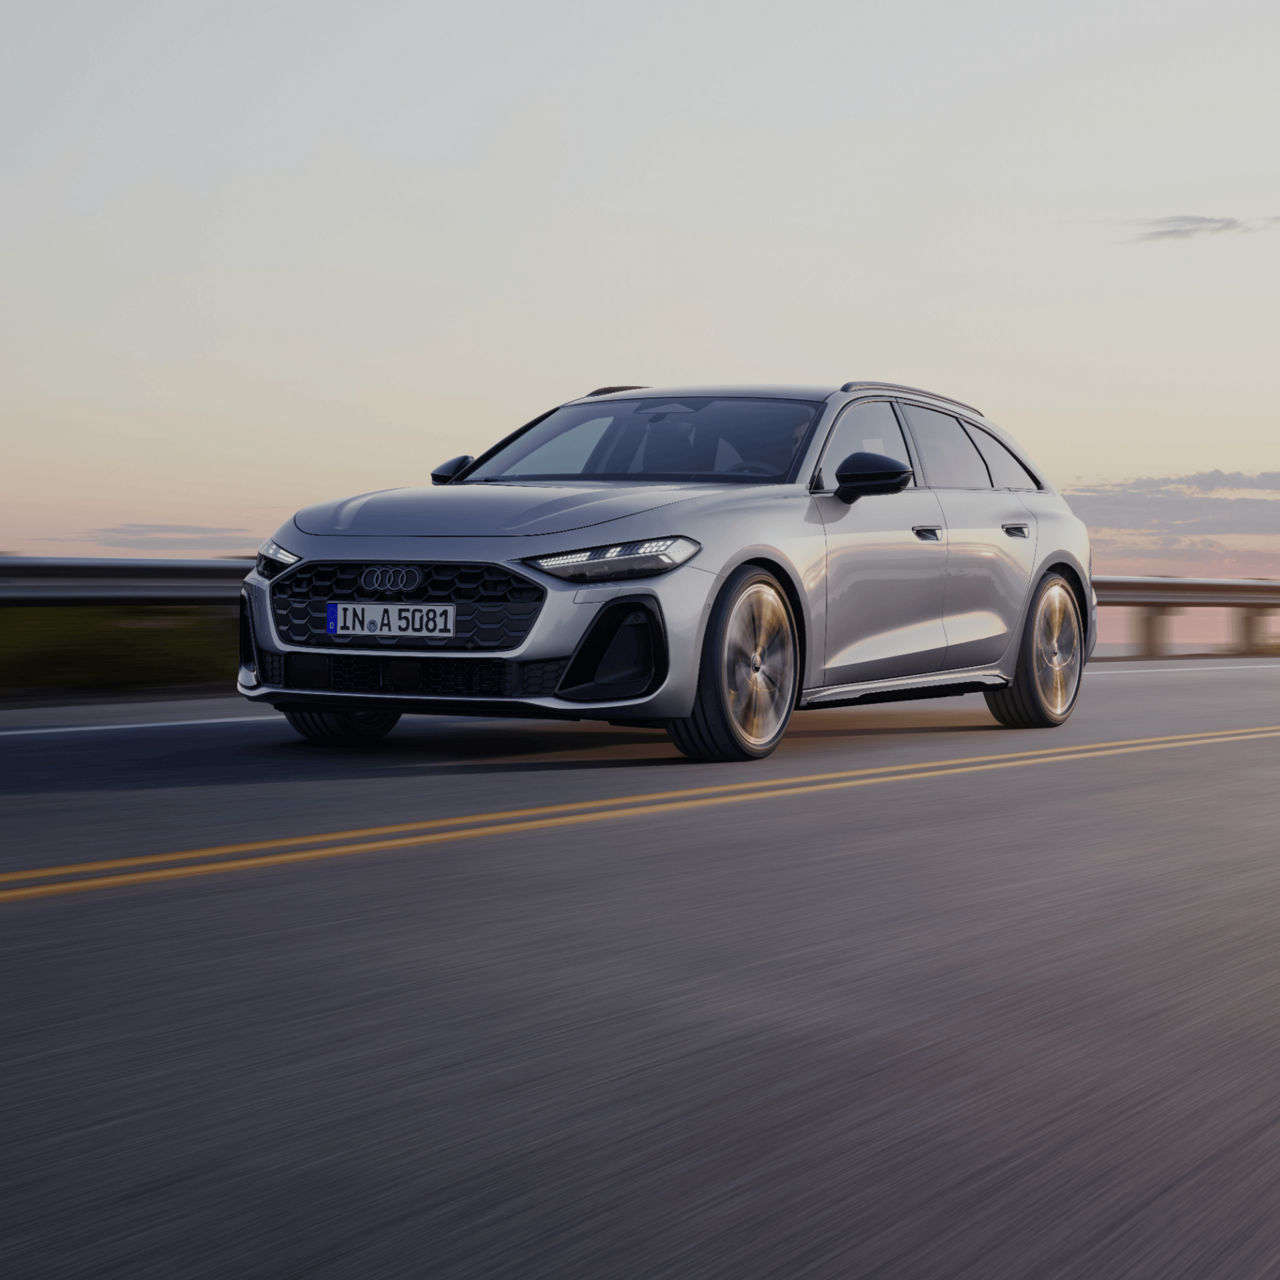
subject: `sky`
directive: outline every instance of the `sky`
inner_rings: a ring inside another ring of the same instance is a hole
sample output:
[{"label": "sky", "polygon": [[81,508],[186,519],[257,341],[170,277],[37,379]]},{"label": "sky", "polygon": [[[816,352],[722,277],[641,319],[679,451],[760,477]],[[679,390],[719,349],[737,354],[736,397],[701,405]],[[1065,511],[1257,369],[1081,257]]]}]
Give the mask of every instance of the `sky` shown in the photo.
[{"label": "sky", "polygon": [[547,407],[603,384],[909,382],[974,403],[1014,435],[1096,530],[1102,568],[1280,573],[1280,417],[1273,398],[1280,296],[1280,79],[1273,70],[1280,18],[1275,0],[863,3],[858,0],[636,3],[229,0],[0,1],[0,551],[31,555],[217,555],[249,551],[300,506],[349,493],[423,481],[442,459],[479,450]]}]

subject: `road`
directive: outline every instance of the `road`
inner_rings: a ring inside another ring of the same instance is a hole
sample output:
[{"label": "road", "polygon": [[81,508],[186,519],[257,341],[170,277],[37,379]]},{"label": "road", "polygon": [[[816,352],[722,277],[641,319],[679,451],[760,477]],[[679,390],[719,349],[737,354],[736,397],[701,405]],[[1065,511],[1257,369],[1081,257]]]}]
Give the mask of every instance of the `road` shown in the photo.
[{"label": "road", "polygon": [[277,716],[231,701],[0,712],[0,1274],[8,1276],[857,1277],[1257,1277],[1280,1275],[1280,663],[1216,660],[1094,666],[1073,721],[1056,732],[1001,731],[977,698],[803,714],[769,762],[720,766],[686,765],[659,734],[600,726],[408,720],[376,751],[329,750],[296,740]]}]

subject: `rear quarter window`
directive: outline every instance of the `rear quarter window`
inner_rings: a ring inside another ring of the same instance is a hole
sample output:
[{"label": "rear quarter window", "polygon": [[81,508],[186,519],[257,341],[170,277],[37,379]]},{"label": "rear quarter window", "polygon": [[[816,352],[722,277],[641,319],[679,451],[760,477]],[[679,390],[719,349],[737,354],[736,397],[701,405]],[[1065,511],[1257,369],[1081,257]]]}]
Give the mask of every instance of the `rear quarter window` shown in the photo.
[{"label": "rear quarter window", "polygon": [[1034,476],[1018,458],[1004,444],[982,428],[966,421],[965,428],[984,458],[990,472],[995,487],[1012,489],[1035,490],[1041,487]]}]

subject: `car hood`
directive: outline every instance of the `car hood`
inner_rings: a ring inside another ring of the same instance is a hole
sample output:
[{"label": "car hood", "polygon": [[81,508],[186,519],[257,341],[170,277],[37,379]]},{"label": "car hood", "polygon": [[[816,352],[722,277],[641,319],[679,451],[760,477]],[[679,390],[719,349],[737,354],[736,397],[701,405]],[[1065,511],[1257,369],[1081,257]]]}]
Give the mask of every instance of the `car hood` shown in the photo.
[{"label": "car hood", "polygon": [[568,532],[643,513],[693,498],[722,493],[724,488],[687,485],[592,485],[473,484],[384,490],[306,508],[295,515],[295,524],[304,534],[358,536],[531,536]]}]

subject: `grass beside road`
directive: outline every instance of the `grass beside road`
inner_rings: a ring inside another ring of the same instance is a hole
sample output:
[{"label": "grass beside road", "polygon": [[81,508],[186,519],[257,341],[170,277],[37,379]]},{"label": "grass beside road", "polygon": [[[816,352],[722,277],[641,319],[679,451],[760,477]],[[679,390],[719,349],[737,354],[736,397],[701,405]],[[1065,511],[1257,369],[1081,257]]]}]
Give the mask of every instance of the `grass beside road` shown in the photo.
[{"label": "grass beside road", "polygon": [[0,696],[11,697],[126,691],[152,687],[205,685],[218,682],[233,687],[237,665],[237,606],[105,606],[7,608],[0,612]]}]

